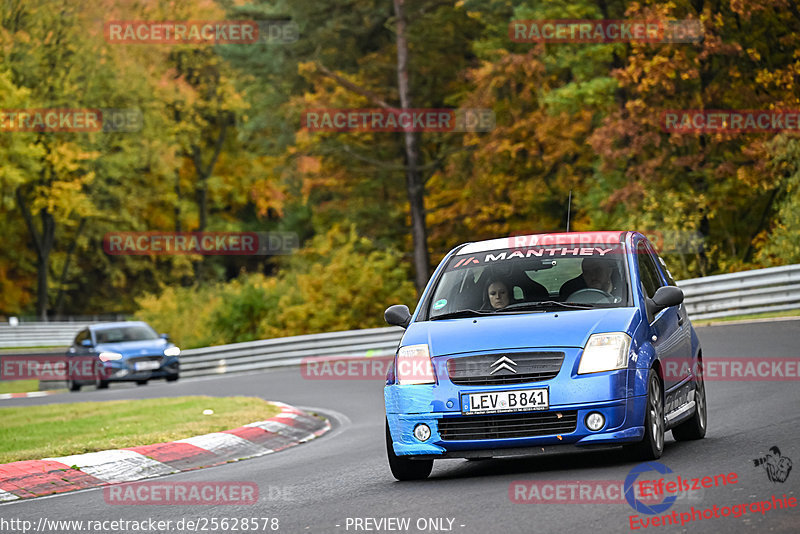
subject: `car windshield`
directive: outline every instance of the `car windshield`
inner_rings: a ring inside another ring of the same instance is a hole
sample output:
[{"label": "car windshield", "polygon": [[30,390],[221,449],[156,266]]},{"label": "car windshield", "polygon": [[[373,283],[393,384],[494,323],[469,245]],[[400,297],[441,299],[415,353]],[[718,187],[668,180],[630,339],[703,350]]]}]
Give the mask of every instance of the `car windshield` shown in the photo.
[{"label": "car windshield", "polygon": [[137,341],[159,339],[154,330],[148,326],[144,325],[133,325],[131,326],[122,326],[100,329],[95,332],[97,343],[111,343]]},{"label": "car windshield", "polygon": [[499,249],[472,253],[460,253],[450,259],[434,290],[429,313],[430,319],[463,317],[503,313],[525,313],[543,311],[581,309],[629,306],[629,284],[623,248],[618,244],[581,244],[573,246],[547,246]]}]

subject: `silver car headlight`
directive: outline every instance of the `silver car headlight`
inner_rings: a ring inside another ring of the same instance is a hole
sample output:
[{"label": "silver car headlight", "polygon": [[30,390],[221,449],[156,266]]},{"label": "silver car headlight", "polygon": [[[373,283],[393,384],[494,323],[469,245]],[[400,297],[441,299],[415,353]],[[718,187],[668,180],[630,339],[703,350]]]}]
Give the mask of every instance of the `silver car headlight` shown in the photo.
[{"label": "silver car headlight", "polygon": [[582,355],[577,374],[585,374],[622,369],[627,368],[631,339],[626,333],[611,333],[594,334],[590,336]]}]

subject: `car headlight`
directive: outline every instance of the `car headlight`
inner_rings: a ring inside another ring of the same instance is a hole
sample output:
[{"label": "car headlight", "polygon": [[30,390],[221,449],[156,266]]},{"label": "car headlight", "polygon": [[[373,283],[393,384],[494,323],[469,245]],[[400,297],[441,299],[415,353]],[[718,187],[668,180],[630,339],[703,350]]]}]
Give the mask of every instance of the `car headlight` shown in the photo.
[{"label": "car headlight", "polygon": [[171,346],[173,347],[166,348],[164,351],[164,355],[167,356],[177,356],[180,354],[181,350],[176,346]]},{"label": "car headlight", "polygon": [[109,352],[103,351],[105,352],[100,352],[98,356],[100,360],[104,362],[116,360],[120,360],[122,358],[122,354],[114,352]]},{"label": "car headlight", "polygon": [[631,339],[626,333],[604,333],[591,335],[583,352],[579,366],[578,374],[586,374],[627,368]]},{"label": "car headlight", "polygon": [[415,384],[430,384],[435,382],[435,378],[432,363],[430,358],[428,346],[425,344],[404,346],[398,349],[396,374],[398,383],[402,385]]}]

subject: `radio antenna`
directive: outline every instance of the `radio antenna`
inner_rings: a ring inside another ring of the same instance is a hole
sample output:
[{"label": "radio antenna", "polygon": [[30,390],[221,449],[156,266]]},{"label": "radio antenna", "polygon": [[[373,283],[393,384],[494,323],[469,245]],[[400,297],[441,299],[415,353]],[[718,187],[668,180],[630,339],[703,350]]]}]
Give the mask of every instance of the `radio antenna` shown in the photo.
[{"label": "radio antenna", "polygon": [[571,198],[572,190],[569,191],[568,207],[567,220],[566,231],[569,232],[570,230],[570,222],[571,202]]}]

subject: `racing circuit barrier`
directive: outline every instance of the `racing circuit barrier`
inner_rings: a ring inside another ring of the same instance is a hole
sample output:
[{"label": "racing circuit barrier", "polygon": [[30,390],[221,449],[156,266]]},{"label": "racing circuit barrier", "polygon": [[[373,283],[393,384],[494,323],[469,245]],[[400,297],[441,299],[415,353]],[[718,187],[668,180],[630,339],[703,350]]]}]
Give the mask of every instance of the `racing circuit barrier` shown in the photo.
[{"label": "racing circuit barrier", "polygon": [[[393,354],[403,333],[400,327],[390,327],[297,336],[186,350],[182,353],[182,376],[197,376],[268,369],[274,367],[299,365],[302,358],[331,356],[360,358]],[[708,319],[769,311],[800,309],[800,264],[692,279],[677,282],[686,295],[685,305],[692,319]],[[0,347],[67,346],[85,323],[21,323],[16,326],[0,325]]]},{"label": "racing circuit barrier", "polygon": [[800,264],[799,264],[690,279],[676,282],[684,292],[687,310],[692,320],[709,319],[756,313],[796,309],[800,308]]},{"label": "racing circuit barrier", "polygon": [[15,326],[4,324],[0,325],[0,348],[21,347],[50,347],[67,346],[71,344],[77,333],[88,325],[96,323],[98,321],[90,321],[86,322],[22,322]]},{"label": "racing circuit barrier", "polygon": [[[344,358],[358,358],[393,355],[404,331],[399,326],[298,336],[188,350],[182,353],[182,376],[196,376],[230,372],[260,370],[274,367],[299,365],[302,358],[333,356]],[[678,281],[686,296],[685,304],[692,320],[800,308],[800,265],[787,266]]]},{"label": "racing circuit barrier", "polygon": [[186,350],[181,353],[181,377],[187,377],[262,370],[277,367],[300,365],[302,359],[312,357],[360,358],[386,356],[394,354],[404,331],[400,326],[305,335]]}]

